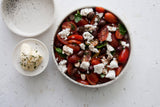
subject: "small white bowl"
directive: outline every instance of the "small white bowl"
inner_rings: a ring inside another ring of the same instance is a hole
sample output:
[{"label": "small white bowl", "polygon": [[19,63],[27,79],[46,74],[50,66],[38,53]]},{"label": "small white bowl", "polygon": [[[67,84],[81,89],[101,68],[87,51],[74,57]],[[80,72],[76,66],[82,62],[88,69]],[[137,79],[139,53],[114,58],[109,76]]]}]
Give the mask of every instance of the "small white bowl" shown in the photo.
[{"label": "small white bowl", "polygon": [[[132,43],[132,39],[130,31],[130,29],[128,29],[129,27],[126,21],[127,20],[123,21],[121,16],[117,16],[119,15],[115,13],[117,12],[114,12],[104,7],[102,7],[106,10],[112,13],[123,23],[126,28],[127,29],[130,40],[130,54],[127,62],[125,66],[119,75],[114,79],[108,82],[100,84],[94,85],[85,85],[78,82],[72,79],[63,72],[61,72],[58,66],[58,64],[55,58],[54,49],[52,49],[53,60],[54,60],[56,65],[58,69],[62,74],[62,75],[72,82],[76,84],[84,87],[95,88],[103,87],[113,83],[119,79],[124,73],[125,72],[128,70],[128,66],[131,60],[132,54],[132,48],[133,44]],[[67,14],[67,16],[63,18],[58,27],[57,28],[57,29],[53,37],[53,42],[52,46],[54,47],[54,43],[55,35],[61,24],[68,15],[70,15],[73,11],[78,10],[83,8],[94,7],[98,7],[96,6],[86,6],[88,7],[84,7],[78,8]]]},{"label": "small white bowl", "polygon": [[54,5],[53,0],[16,0],[2,0],[1,7],[1,13],[4,21],[9,29],[16,34],[25,37],[34,37],[39,35],[47,30],[53,23],[54,19],[53,20],[54,10]]},{"label": "small white bowl", "polygon": [[[36,39],[28,38],[30,39],[26,39],[21,41],[16,45],[13,55],[13,63],[17,71],[23,75],[28,76],[35,76],[43,72],[47,66],[48,65],[49,57],[49,52],[45,44],[40,41]],[[24,42],[25,43],[29,44],[32,48],[33,49],[38,50],[41,54],[43,58],[42,62],[38,67],[36,70],[32,71],[26,71],[21,68],[20,59],[20,50],[21,46]]]}]

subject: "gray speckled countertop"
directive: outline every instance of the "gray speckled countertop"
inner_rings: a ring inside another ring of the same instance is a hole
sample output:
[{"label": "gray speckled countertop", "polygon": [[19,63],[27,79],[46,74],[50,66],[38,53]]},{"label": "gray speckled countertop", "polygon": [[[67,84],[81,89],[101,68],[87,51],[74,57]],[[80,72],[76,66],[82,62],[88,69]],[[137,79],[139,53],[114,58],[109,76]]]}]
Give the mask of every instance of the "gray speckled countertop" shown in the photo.
[{"label": "gray speckled countertop", "polygon": [[[160,87],[159,83],[160,79],[160,37],[159,33],[160,15],[160,0],[100,0],[102,1],[96,0],[55,0],[55,7],[54,24],[48,31],[44,33],[40,36],[36,38],[42,41],[46,44],[50,51],[50,59],[49,64],[46,70],[41,74],[35,77],[27,77],[23,76],[17,72],[13,66],[12,61],[12,56],[13,50],[15,46],[19,41],[25,38],[17,36],[8,30],[2,19],[0,15],[0,60],[0,107],[104,107],[108,106],[113,107],[160,107]],[[117,81],[113,84],[103,88],[91,89],[78,86],[72,83],[62,76],[56,67],[52,59],[51,52],[52,47],[51,46],[52,38],[53,34],[61,19],[69,12],[76,8],[83,6],[88,6],[90,5],[96,5],[103,6],[109,9],[116,11],[117,15],[122,15],[127,22],[129,26],[131,33],[133,45],[133,56],[131,62],[129,66],[129,70]]]}]

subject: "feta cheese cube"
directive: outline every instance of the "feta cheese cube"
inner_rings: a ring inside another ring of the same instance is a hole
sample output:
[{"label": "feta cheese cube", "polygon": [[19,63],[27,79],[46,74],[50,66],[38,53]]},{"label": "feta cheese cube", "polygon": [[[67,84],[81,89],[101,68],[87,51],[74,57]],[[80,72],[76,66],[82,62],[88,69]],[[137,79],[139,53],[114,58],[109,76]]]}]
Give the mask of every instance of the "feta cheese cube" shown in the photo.
[{"label": "feta cheese cube", "polygon": [[67,60],[63,60],[59,62],[59,65],[65,65],[67,62]]},{"label": "feta cheese cube", "polygon": [[108,64],[109,60],[104,57],[106,56],[103,56],[103,58],[101,60],[104,65]]},{"label": "feta cheese cube", "polygon": [[85,45],[86,44],[82,43],[80,44],[79,45],[82,50],[85,50]]},{"label": "feta cheese cube", "polygon": [[67,36],[68,37],[70,33],[70,29],[69,28],[65,28],[67,29],[64,29],[60,32],[57,34],[60,35],[61,38],[65,40],[67,40]]},{"label": "feta cheese cube", "polygon": [[85,9],[81,9],[80,13],[82,16],[86,16],[91,12],[93,12],[93,9],[91,8],[83,8]]},{"label": "feta cheese cube", "polygon": [[116,70],[109,70],[110,71],[106,74],[105,78],[106,76],[106,78],[115,79],[116,76],[115,71]]},{"label": "feta cheese cube", "polygon": [[63,73],[67,71],[67,67],[66,66],[67,60],[63,60],[59,62],[59,66],[58,66],[61,72],[63,72]]},{"label": "feta cheese cube", "polygon": [[79,66],[80,68],[80,62],[78,62],[73,65],[78,68]]},{"label": "feta cheese cube", "polygon": [[81,79],[84,80],[86,79],[86,75],[85,74],[81,74]]},{"label": "feta cheese cube", "polygon": [[108,26],[107,25],[108,30],[112,32],[114,32],[118,29],[116,27]]},{"label": "feta cheese cube", "polygon": [[112,58],[114,59],[110,62],[110,65],[106,66],[113,69],[114,68],[118,68],[119,67],[118,64],[118,60],[117,62],[116,58]]},{"label": "feta cheese cube", "polygon": [[80,66],[80,68],[82,68],[86,70],[88,70],[88,68],[90,65],[90,63],[85,61],[83,61]]},{"label": "feta cheese cube", "polygon": [[107,50],[110,52],[114,51],[114,49],[111,45],[107,44]]},{"label": "feta cheese cube", "polygon": [[69,47],[66,45],[65,46],[64,44],[62,53],[68,55],[68,56],[72,54],[73,54],[73,49]]},{"label": "feta cheese cube", "polygon": [[96,16],[97,15],[100,17],[98,18],[102,18],[102,17],[104,13],[100,13],[96,12]]},{"label": "feta cheese cube", "polygon": [[104,64],[103,63],[99,63],[101,64],[94,65],[94,73],[101,74],[103,72]]},{"label": "feta cheese cube", "polygon": [[112,38],[111,35],[112,35],[109,31],[106,41],[111,42],[112,42]]},{"label": "feta cheese cube", "polygon": [[99,53],[99,50],[96,48],[91,44],[89,46],[89,50],[95,53]]},{"label": "feta cheese cube", "polygon": [[90,41],[93,40],[94,36],[90,33],[88,32],[84,32],[83,35],[84,40],[87,40],[87,43],[90,44]]},{"label": "feta cheese cube", "polygon": [[90,31],[91,32],[97,28],[97,26],[95,25],[88,24],[84,25],[86,31]]},{"label": "feta cheese cube", "polygon": [[121,46],[122,44],[123,48],[128,47],[129,49],[129,43],[124,42],[126,41],[121,41]]}]

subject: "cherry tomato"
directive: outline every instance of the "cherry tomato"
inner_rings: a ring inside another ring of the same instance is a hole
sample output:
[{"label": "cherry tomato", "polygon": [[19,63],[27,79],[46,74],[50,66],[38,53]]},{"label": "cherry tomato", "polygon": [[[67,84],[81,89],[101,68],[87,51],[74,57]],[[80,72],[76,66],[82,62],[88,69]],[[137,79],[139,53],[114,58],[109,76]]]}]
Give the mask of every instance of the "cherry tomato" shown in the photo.
[{"label": "cherry tomato", "polygon": [[80,46],[75,44],[68,44],[66,45],[73,49],[74,53],[75,53],[79,52],[80,48]]},{"label": "cherry tomato", "polygon": [[104,16],[105,20],[111,23],[117,23],[118,21],[116,17],[117,16],[115,16],[111,13],[108,12],[104,14],[106,15]]},{"label": "cherry tomato", "polygon": [[114,34],[112,34],[111,37],[112,37],[112,41],[109,43],[115,48],[117,48],[119,45],[119,43]]},{"label": "cherry tomato", "polygon": [[96,85],[99,80],[98,75],[94,73],[90,73],[92,74],[87,75],[87,79],[90,84],[92,85]]},{"label": "cherry tomato", "polygon": [[116,38],[118,39],[122,39],[123,38],[123,34],[122,36],[121,34],[118,29],[115,34]]},{"label": "cherry tomato", "polygon": [[70,28],[72,32],[76,32],[77,31],[77,27],[75,23],[71,21],[67,22],[64,22],[62,25],[62,29]]},{"label": "cherry tomato", "polygon": [[96,65],[102,62],[100,60],[99,58],[93,58],[91,61],[91,62],[92,65]]},{"label": "cherry tomato", "polygon": [[71,40],[76,40],[83,41],[83,36],[76,34],[68,36],[68,39]]},{"label": "cherry tomato", "polygon": [[68,62],[73,63],[77,63],[79,59],[80,61],[80,58],[76,55],[74,54],[68,57]]},{"label": "cherry tomato", "polygon": [[106,26],[102,28],[100,32],[99,34],[98,32],[98,39],[103,42],[104,41],[105,41],[108,36],[108,32],[109,34],[107,27]]},{"label": "cherry tomato", "polygon": [[102,7],[96,7],[95,10],[100,13],[104,13],[105,11],[106,10]]},{"label": "cherry tomato", "polygon": [[70,40],[67,42],[73,44],[73,43],[77,44],[81,44],[81,42],[77,40]]},{"label": "cherry tomato", "polygon": [[69,42],[65,40],[60,37],[60,35],[57,35],[57,38],[62,44],[67,45],[68,43]]},{"label": "cherry tomato", "polygon": [[68,75],[72,76],[71,75],[73,74],[72,70],[73,72],[73,64],[72,63],[68,63],[67,67],[67,71]]},{"label": "cherry tomato", "polygon": [[88,22],[88,21],[83,18],[76,24],[79,26],[83,26],[89,23]]},{"label": "cherry tomato", "polygon": [[115,72],[117,77],[119,75],[123,67],[121,66],[119,66],[116,70]]},{"label": "cherry tomato", "polygon": [[89,85],[89,83],[87,81],[83,80],[77,80],[77,82],[78,82],[85,85]]},{"label": "cherry tomato", "polygon": [[118,57],[118,61],[121,63],[126,63],[127,60],[129,56],[129,50],[130,49],[126,48],[122,50]]}]

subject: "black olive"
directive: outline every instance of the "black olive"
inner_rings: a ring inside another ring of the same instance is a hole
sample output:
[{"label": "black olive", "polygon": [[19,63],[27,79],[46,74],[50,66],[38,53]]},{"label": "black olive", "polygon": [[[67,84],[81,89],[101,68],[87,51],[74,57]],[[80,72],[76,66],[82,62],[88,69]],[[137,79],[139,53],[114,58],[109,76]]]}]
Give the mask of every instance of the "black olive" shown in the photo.
[{"label": "black olive", "polygon": [[123,49],[124,48],[120,45],[121,46],[118,46],[116,50],[118,51],[116,52],[121,52]]},{"label": "black olive", "polygon": [[106,52],[106,48],[102,48],[100,53],[103,54],[107,53]]},{"label": "black olive", "polygon": [[102,27],[106,25],[106,21],[102,19],[101,19],[98,24],[98,26]]},{"label": "black olive", "polygon": [[93,65],[90,65],[89,67],[89,71],[92,72],[94,71],[94,69]]},{"label": "black olive", "polygon": [[93,36],[96,37],[97,37],[98,33],[97,34],[97,29],[94,29],[92,33]]},{"label": "black olive", "polygon": [[62,47],[64,45],[61,43],[57,40],[55,40],[55,46],[58,47]]},{"label": "black olive", "polygon": [[87,16],[88,19],[91,20],[92,20],[95,15],[95,13],[94,12],[90,12]]},{"label": "black olive", "polygon": [[84,51],[82,50],[80,51],[76,54],[80,57],[82,57],[84,53]]},{"label": "black olive", "polygon": [[77,69],[82,73],[86,73],[88,71],[82,68]]},{"label": "black olive", "polygon": [[78,28],[78,33],[82,34],[85,30],[86,29],[82,26]]}]

